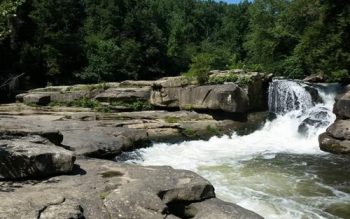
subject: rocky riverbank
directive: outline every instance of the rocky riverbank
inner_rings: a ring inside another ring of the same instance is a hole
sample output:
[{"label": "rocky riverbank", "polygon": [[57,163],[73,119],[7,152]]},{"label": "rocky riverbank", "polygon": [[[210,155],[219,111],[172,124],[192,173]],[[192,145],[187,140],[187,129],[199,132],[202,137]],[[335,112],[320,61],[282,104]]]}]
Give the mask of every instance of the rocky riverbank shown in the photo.
[{"label": "rocky riverbank", "polygon": [[183,77],[167,78],[156,81],[127,81],[120,83],[50,87],[33,90],[17,96],[18,103],[0,105],[0,200],[0,218],[163,218],[261,218],[260,216],[231,203],[227,203],[215,198],[214,188],[208,181],[194,173],[182,170],[175,170],[169,167],[145,167],[123,164],[107,160],[119,155],[123,152],[148,146],[153,142],[174,142],[192,139],[207,139],[215,135],[229,134],[233,131],[247,133],[259,127],[266,118],[266,102],[255,100],[266,97],[268,77],[258,73],[251,73],[247,84],[228,83],[215,85],[199,85]]},{"label": "rocky riverbank", "polygon": [[319,136],[319,141],[321,150],[332,153],[339,154],[350,154],[350,87],[348,86],[344,88],[343,92],[336,97],[336,102],[333,111],[336,115],[337,119],[327,130],[327,131]]}]

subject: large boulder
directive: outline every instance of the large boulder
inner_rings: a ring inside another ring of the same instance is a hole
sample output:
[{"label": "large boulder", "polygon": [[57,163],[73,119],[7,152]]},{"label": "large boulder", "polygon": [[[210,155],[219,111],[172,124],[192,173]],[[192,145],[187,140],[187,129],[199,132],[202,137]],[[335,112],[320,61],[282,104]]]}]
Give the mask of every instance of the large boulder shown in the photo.
[{"label": "large boulder", "polygon": [[[78,155],[83,155],[91,157],[106,158],[112,158],[120,154],[124,151],[129,151],[134,149],[138,147],[145,147],[149,145],[149,140],[146,130],[129,129],[125,128],[105,127],[100,127],[96,126],[88,129],[76,130],[72,129],[62,130],[62,132],[65,137],[62,143],[64,145],[69,149],[73,151]],[[80,123],[80,127],[83,127],[85,123]]]},{"label": "large boulder", "polygon": [[20,136],[16,135],[0,135],[0,179],[5,180],[31,178],[45,177],[64,173],[68,173],[72,170],[75,158],[71,152],[56,146],[47,139],[37,135]]},{"label": "large boulder", "polygon": [[169,108],[179,108],[179,100],[180,94],[183,88],[181,87],[161,87],[157,88],[154,88],[152,89],[150,101],[152,105],[160,107]]},{"label": "large boulder", "polygon": [[320,149],[324,151],[336,154],[349,154],[350,152],[350,140],[341,140],[331,137],[327,132],[320,135],[319,138]]},{"label": "large boulder", "polygon": [[78,159],[73,174],[54,177],[37,183],[19,182],[14,185],[10,183],[0,183],[0,218],[79,218],[95,219],[114,218],[156,219],[173,218],[211,218],[215,214],[224,219],[228,218],[232,219],[241,218],[261,219],[260,216],[231,203],[227,203],[215,198],[214,188],[208,181],[193,172],[182,170],[176,170],[169,167],[145,167],[118,163],[110,161]]},{"label": "large boulder", "polygon": [[336,120],[329,128],[328,126],[327,133],[329,134],[334,138],[341,140],[350,140],[350,120]]},{"label": "large boulder", "polygon": [[334,106],[333,112],[337,115],[337,118],[345,119],[349,119],[350,117],[350,92],[346,92],[345,94],[341,94],[336,97],[336,102]]},{"label": "large boulder", "polygon": [[169,108],[179,108],[179,99],[183,88],[187,87],[191,87],[197,85],[197,83],[186,78],[181,76],[177,76],[179,77],[168,77],[160,79],[154,82],[151,93],[150,97],[150,101],[152,105],[160,107]]},{"label": "large boulder", "polygon": [[[247,82],[237,85],[240,83],[233,83],[210,85],[205,85],[201,86],[183,77],[176,77],[160,79],[154,83],[151,94],[150,103],[156,106],[170,108],[178,108],[200,110],[223,111],[237,113],[246,113],[250,111],[257,111],[267,109],[267,95],[268,83],[271,78],[263,74],[255,72],[239,75]],[[224,77],[233,72],[220,72],[214,73],[210,76]]]},{"label": "large boulder", "polygon": [[180,93],[179,104],[180,108],[186,109],[209,110],[216,110],[228,112],[244,113],[248,111],[249,107],[249,100],[246,92],[237,85],[232,84],[230,85],[210,85],[194,87],[183,88]]}]

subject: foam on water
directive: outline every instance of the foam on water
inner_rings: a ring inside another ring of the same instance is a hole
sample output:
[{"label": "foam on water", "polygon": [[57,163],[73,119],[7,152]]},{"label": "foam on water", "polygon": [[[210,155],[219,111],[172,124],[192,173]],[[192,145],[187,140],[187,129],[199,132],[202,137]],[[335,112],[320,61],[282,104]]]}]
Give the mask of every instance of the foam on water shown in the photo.
[{"label": "foam on water", "polygon": [[[309,93],[305,90],[304,85],[297,82],[280,80],[272,82],[269,92],[269,100],[270,110],[277,113],[277,118],[271,121],[267,121],[261,129],[245,136],[238,136],[235,132],[230,136],[214,137],[207,141],[188,141],[176,144],[158,143],[149,148],[141,149],[135,153],[142,157],[129,161],[145,165],[169,165],[175,168],[186,169],[194,171],[209,179],[215,186],[218,196],[226,200],[234,202],[244,207],[252,210],[268,218],[306,218],[328,218],[332,218],[333,216],[318,209],[326,201],[330,202],[342,199],[350,203],[350,195],[316,180],[318,176],[313,174],[309,166],[314,160],[325,155],[319,148],[317,138],[319,134],[325,131],[327,125],[335,120],[335,116],[331,113],[335,94],[326,89],[320,89],[320,94],[325,103],[312,105],[312,99]],[[323,123],[317,127],[308,126],[308,135],[299,134],[298,129],[300,124],[315,113],[321,112],[327,112],[321,119]],[[317,188],[320,196],[304,195],[311,192],[305,188],[309,186]],[[330,199],[326,200],[327,194],[331,194]],[[315,203],[310,205],[310,201]]]}]

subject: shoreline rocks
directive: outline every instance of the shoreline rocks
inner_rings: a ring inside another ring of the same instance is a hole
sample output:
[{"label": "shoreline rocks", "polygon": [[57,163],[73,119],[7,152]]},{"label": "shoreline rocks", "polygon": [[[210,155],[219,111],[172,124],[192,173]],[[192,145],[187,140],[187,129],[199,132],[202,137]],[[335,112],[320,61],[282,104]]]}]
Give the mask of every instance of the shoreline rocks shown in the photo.
[{"label": "shoreline rocks", "polygon": [[30,178],[41,178],[64,173],[68,173],[72,170],[75,158],[72,152],[57,146],[44,137],[37,135],[24,135],[22,136],[18,135],[4,134],[0,134],[0,180],[12,180]]},{"label": "shoreline rocks", "polygon": [[73,172],[68,175],[57,176],[41,181],[0,182],[1,186],[0,193],[0,218],[64,218],[89,218],[93,219],[114,218],[135,218],[139,219],[174,218],[211,218],[215,215],[219,215],[223,219],[243,218],[258,219],[263,218],[256,214],[231,203],[224,202],[216,198],[213,186],[205,179],[190,171],[172,169],[171,167],[144,167],[101,160],[80,158],[76,162]]},{"label": "shoreline rocks", "polygon": [[[249,114],[244,121],[236,121],[227,119],[217,120],[212,116],[208,114],[185,111],[178,111],[174,112],[160,111],[125,112],[117,113],[103,113],[90,111],[82,112],[66,111],[66,108],[55,107],[53,111],[51,108],[45,107],[36,108],[18,104],[11,104],[13,105],[0,106],[0,134],[7,131],[16,132],[25,132],[33,134],[40,134],[44,130],[54,130],[50,132],[46,131],[44,137],[49,138],[61,147],[73,151],[76,156],[86,156],[98,158],[112,158],[126,151],[149,146],[151,142],[177,142],[185,140],[204,139],[208,139],[214,135],[219,136],[226,134],[230,134],[234,131],[241,133],[248,133],[256,129],[264,122],[268,115],[266,112],[254,113]],[[55,134],[58,130],[64,137]]]},{"label": "shoreline rocks", "polygon": [[320,149],[324,151],[336,154],[350,154],[350,95],[350,86],[346,86],[343,93],[339,94],[336,98],[336,103],[335,101],[333,112],[337,115],[337,119],[331,126],[327,128],[326,132],[319,136],[319,141]]},{"label": "shoreline rocks", "polygon": [[[265,98],[267,94],[265,77],[257,73],[253,73],[254,80],[245,85],[232,84],[199,86],[196,82],[190,81],[183,77],[162,78],[156,81],[130,81],[91,85],[59,86],[36,89],[17,96],[17,100],[24,103],[0,105],[0,218],[27,218],[46,219],[50,218],[75,219],[126,218],[145,219],[214,218],[231,219],[235,218],[260,219],[259,215],[233,204],[216,198],[214,188],[207,180],[190,171],[174,169],[166,166],[148,167],[115,162],[101,159],[111,159],[123,152],[149,146],[151,142],[172,142],[196,139],[207,139],[216,135],[231,134],[233,130],[239,133],[247,133],[259,127],[269,115],[265,112],[252,112],[266,109],[265,102],[260,98]],[[165,109],[143,111],[150,103]],[[158,103],[157,95],[162,96]],[[231,117],[226,117],[225,111]],[[174,109],[178,111],[164,111]]]}]

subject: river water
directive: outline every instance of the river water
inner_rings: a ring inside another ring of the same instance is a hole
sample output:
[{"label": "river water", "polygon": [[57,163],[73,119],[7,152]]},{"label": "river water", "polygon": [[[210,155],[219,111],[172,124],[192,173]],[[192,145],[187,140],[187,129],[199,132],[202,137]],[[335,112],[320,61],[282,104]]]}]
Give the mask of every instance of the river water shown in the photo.
[{"label": "river water", "polygon": [[270,84],[269,95],[269,109],[277,116],[272,120],[266,121],[260,129],[248,135],[240,136],[233,132],[231,136],[214,137],[207,141],[188,141],[176,144],[158,143],[149,148],[141,149],[128,155],[134,158],[128,162],[137,163],[143,165],[169,165],[175,168],[192,170],[209,180],[215,186],[217,196],[224,200],[236,203],[241,206],[256,212],[268,219],[345,218],[350,218],[350,157],[333,155],[320,151],[317,138],[335,119],[332,109],[335,95],[335,86],[318,87],[323,103],[314,104],[311,96],[302,83],[293,81],[275,80]]}]

